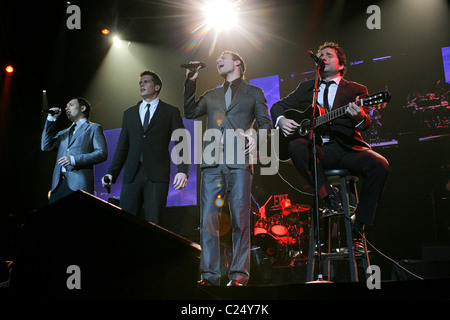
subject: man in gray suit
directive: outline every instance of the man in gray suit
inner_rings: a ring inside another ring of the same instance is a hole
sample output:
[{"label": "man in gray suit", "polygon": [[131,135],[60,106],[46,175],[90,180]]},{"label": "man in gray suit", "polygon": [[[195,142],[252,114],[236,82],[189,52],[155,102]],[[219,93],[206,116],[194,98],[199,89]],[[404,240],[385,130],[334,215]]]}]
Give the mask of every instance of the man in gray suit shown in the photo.
[{"label": "man in gray suit", "polygon": [[42,134],[41,147],[42,151],[57,151],[57,160],[53,173],[51,193],[49,203],[52,203],[64,197],[77,190],[82,190],[90,193],[94,193],[94,165],[102,162],[106,160],[108,156],[107,142],[101,126],[88,120],[90,112],[90,105],[84,98],[74,98],[67,103],[65,110],[68,119],[72,121],[72,125],[68,128],[58,132],[56,120],[61,116],[62,110],[58,108],[50,108],[53,115],[49,114]]},{"label": "man in gray suit", "polygon": [[[199,285],[220,285],[220,244],[219,219],[221,212],[221,203],[228,191],[232,230],[233,252],[233,259],[228,272],[228,286],[239,286],[248,284],[250,272],[251,224],[251,192],[253,168],[251,158],[251,153],[256,147],[256,138],[249,134],[255,119],[259,129],[267,129],[267,134],[272,127],[265,96],[262,89],[244,82],[245,62],[237,53],[225,50],[217,60],[217,71],[225,79],[224,86],[207,91],[197,100],[195,99],[196,81],[199,74],[200,67],[187,71],[187,77],[184,90],[184,112],[186,118],[197,118],[207,114],[207,132],[203,152],[201,190],[201,245],[202,249],[200,266],[201,278]],[[220,148],[211,148],[212,144]],[[245,143],[238,141],[245,138]]]}]

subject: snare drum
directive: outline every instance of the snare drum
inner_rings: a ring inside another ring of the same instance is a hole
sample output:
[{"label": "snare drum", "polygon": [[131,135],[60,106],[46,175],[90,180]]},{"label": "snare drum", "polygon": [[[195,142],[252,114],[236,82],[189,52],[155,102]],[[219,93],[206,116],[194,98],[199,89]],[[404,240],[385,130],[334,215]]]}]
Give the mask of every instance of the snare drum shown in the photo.
[{"label": "snare drum", "polygon": [[264,234],[268,233],[268,224],[267,220],[260,219],[255,223],[254,230],[254,234],[255,236],[260,234]]}]

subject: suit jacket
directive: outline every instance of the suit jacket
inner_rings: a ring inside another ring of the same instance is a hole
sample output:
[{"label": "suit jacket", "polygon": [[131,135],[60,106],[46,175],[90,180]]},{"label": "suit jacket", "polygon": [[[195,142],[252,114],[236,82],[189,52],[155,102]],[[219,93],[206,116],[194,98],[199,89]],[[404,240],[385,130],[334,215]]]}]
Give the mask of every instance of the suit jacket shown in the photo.
[{"label": "suit jacket", "polygon": [[[83,190],[90,193],[94,193],[94,165],[102,162],[106,160],[108,156],[108,151],[106,139],[101,126],[97,124],[88,121],[80,125],[75,132],[71,140],[68,139],[69,132],[69,128],[57,132],[57,128],[56,121],[47,121],[42,135],[41,146],[42,151],[53,151],[57,150],[57,159],[66,156],[73,156],[75,161],[75,165],[66,167],[66,175],[69,188],[73,190]],[[52,191],[56,188],[60,180],[61,170],[61,166],[56,162],[52,179]]]},{"label": "suit jacket", "polygon": [[[371,120],[369,115],[370,107],[363,107],[365,112],[364,122],[357,127],[355,121],[345,115],[333,120],[327,129],[331,139],[336,140],[344,149],[360,151],[372,148],[363,140],[360,132],[367,129],[371,125]],[[313,98],[314,80],[310,80],[305,82],[300,83],[296,89],[286,97],[274,104],[271,109],[272,120],[275,122],[278,117],[284,115],[285,111],[289,109],[293,109],[304,110],[311,105]],[[359,83],[348,81],[342,78],[339,84],[336,94],[332,109],[336,109],[356,100],[358,96],[362,98],[366,97],[368,94],[367,88]]]},{"label": "suit jacket", "polygon": [[[233,161],[225,161],[229,167],[253,170],[252,161],[249,155],[243,155],[243,150],[239,148],[236,137],[233,144],[227,140],[227,129],[248,131],[252,127],[255,120],[259,129],[266,129],[269,136],[272,125],[270,118],[266,99],[262,89],[242,81],[231,102],[230,106],[226,109],[224,86],[206,91],[197,101],[195,100],[196,82],[192,80],[186,80],[185,85],[183,98],[184,102],[184,113],[186,118],[191,119],[207,115],[207,128],[210,132],[219,132],[224,135],[223,146],[224,150],[224,154],[231,154]],[[220,154],[214,154],[213,161],[209,162],[205,161],[205,155],[210,153],[213,148],[207,148],[215,141],[205,138],[204,147],[204,155],[202,159],[202,168],[215,166],[221,162]]]},{"label": "suit jacket", "polygon": [[[170,164],[169,145],[173,131],[177,129],[184,129],[184,125],[179,110],[174,106],[168,104],[160,100],[154,114],[146,131],[144,132],[139,113],[139,106],[142,101],[140,101],[134,106],[129,108],[124,112],[123,117],[122,128],[115,153],[109,169],[107,173],[112,175],[113,179],[112,182],[116,181],[124,165],[123,183],[132,182],[136,174],[141,158],[142,153],[143,155],[144,170],[147,178],[156,182],[165,182],[169,183],[170,175]],[[188,175],[188,164],[182,163],[177,166],[178,172],[182,172]]]}]

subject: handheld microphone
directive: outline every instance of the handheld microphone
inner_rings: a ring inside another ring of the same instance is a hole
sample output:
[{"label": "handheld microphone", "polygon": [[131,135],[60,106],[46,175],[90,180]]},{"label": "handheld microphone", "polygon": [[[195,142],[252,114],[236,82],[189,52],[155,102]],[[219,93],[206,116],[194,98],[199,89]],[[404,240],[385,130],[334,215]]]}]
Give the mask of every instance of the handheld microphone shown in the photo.
[{"label": "handheld microphone", "polygon": [[198,62],[200,63],[183,64],[180,65],[181,68],[189,69],[194,68],[196,68],[200,66],[200,68],[205,68],[206,66],[206,64],[202,62]]},{"label": "handheld microphone", "polygon": [[51,114],[49,115],[54,115],[57,113],[55,111],[51,110],[42,110],[42,113]]},{"label": "handheld microphone", "polygon": [[109,177],[107,176],[106,176],[103,178],[104,182],[108,184],[109,185],[105,186],[106,191],[107,189],[108,194],[112,193],[111,192],[111,188],[110,183],[111,181]]},{"label": "handheld microphone", "polygon": [[320,68],[323,68],[324,66],[324,61],[318,57],[310,50],[309,52],[308,50],[308,53],[310,56]]}]

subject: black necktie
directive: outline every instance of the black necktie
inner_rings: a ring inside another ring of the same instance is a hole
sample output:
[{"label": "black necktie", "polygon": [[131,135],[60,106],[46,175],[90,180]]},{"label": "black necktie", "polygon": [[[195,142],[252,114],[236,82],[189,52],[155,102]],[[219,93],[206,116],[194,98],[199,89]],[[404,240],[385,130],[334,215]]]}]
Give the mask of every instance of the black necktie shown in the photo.
[{"label": "black necktie", "polygon": [[145,114],[143,125],[143,128],[145,132],[149,123],[150,113],[150,104],[147,104],[147,110]]},{"label": "black necktie", "polygon": [[69,143],[71,142],[72,138],[76,125],[76,123],[75,123],[70,127],[69,132],[68,139]]},{"label": "black necktie", "polygon": [[325,83],[325,88],[323,96],[324,109],[325,108],[327,112],[331,110],[330,109],[328,100],[328,96],[329,86],[335,81],[331,81],[327,82],[323,82]]}]

